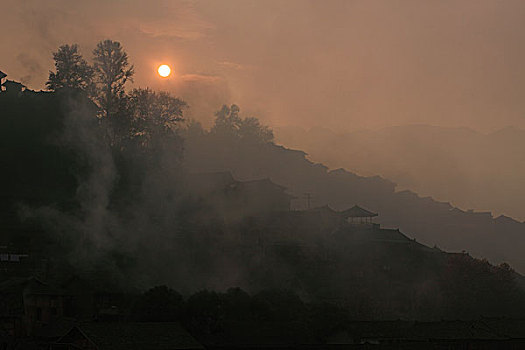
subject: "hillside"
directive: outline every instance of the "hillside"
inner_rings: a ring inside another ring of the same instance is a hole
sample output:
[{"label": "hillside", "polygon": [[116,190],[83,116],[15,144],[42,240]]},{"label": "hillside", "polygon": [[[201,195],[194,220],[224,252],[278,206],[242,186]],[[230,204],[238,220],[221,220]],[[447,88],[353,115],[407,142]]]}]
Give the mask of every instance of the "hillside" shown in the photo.
[{"label": "hillside", "polygon": [[[2,115],[2,154],[7,170],[1,174],[3,210],[1,216],[2,248],[24,255],[23,261],[2,262],[2,278],[38,276],[67,289],[70,281],[80,280],[87,289],[134,292],[165,283],[187,295],[206,289],[222,291],[237,286],[253,294],[266,290],[290,290],[304,300],[341,305],[356,319],[411,319],[472,318],[482,315],[515,316],[522,312],[525,298],[522,288],[523,279],[507,265],[496,266],[465,253],[447,252],[446,246],[465,246],[475,256],[477,248],[497,255],[497,245],[479,239],[488,225],[511,242],[515,222],[472,213],[462,213],[448,205],[405,192],[395,192],[394,183],[379,177],[361,177],[341,169],[333,171],[307,160],[304,152],[290,150],[267,141],[268,131],[252,119],[236,135],[225,122],[223,130],[205,131],[197,128],[180,130],[185,143],[182,158],[179,136],[159,137],[145,147],[131,141],[114,145],[107,138],[108,126],[98,120],[90,102],[81,96],[29,92],[14,96],[0,95],[0,103],[8,112]],[[357,204],[380,214],[377,225],[355,226],[344,221],[341,211]],[[304,193],[310,193],[312,209],[307,210]],[[426,241],[437,241],[441,249],[422,244]]]},{"label": "hillside", "polygon": [[374,130],[361,130],[345,133],[319,128],[313,128],[306,130],[296,127],[285,127],[276,129],[276,137],[279,143],[308,152],[309,159],[323,163],[332,169],[343,167],[364,175],[380,175],[395,182],[398,189],[409,189],[422,195],[449,202],[456,206],[465,210],[471,209],[485,211],[489,210],[499,215],[503,214],[517,219],[521,221],[525,220],[525,191],[522,185],[525,174],[525,155],[522,151],[525,146],[525,130],[509,127],[487,134],[464,128],[448,128],[425,125],[404,125]]},{"label": "hillside", "polygon": [[378,221],[386,227],[397,228],[412,237],[431,247],[435,245],[444,250],[459,252],[465,250],[478,258],[485,258],[494,263],[507,262],[519,271],[525,271],[525,262],[522,253],[525,248],[525,224],[504,216],[495,217],[489,212],[464,211],[445,202],[440,202],[428,197],[422,197],[411,191],[397,191],[394,183],[378,176],[364,177],[343,169],[329,170],[326,166],[307,160],[307,153],[272,144],[257,144],[230,142],[197,133],[186,140],[186,165],[193,171],[218,171],[231,170],[236,178],[245,179],[268,177],[275,182],[288,188],[297,198],[294,202],[295,209],[303,209],[307,206],[306,193],[310,193],[312,206],[329,205],[335,209],[342,210],[354,205],[359,204],[380,214]]}]

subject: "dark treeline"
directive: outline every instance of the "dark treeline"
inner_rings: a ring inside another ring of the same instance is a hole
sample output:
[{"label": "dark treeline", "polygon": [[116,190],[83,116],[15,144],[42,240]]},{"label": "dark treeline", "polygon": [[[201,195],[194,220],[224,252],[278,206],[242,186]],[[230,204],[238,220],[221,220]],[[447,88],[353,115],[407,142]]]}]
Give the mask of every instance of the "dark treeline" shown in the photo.
[{"label": "dark treeline", "polygon": [[144,259],[148,259],[146,250],[162,251],[164,230],[178,231],[178,210],[185,210],[179,204],[181,195],[174,194],[181,188],[180,181],[182,153],[182,140],[176,131],[187,103],[167,93],[138,88],[127,91],[124,86],[133,78],[133,68],[128,62],[127,55],[118,42],[106,40],[99,43],[93,52],[93,65],[88,64],[80,54],[77,45],[63,45],[54,54],[56,71],[50,72],[48,84],[51,93],[0,94],[1,110],[2,153],[9,171],[2,174],[4,202],[2,218],[6,245],[15,244],[17,250],[31,250],[32,255],[45,258],[50,278],[66,279],[78,269],[84,270],[99,269],[108,273],[108,279],[117,284],[133,285],[121,272],[135,263],[136,251],[142,245]]},{"label": "dark treeline", "polygon": [[183,120],[182,116],[186,103],[180,99],[172,96],[166,92],[156,92],[149,89],[135,88],[128,92],[125,88],[127,83],[133,80],[134,68],[128,61],[127,54],[119,43],[111,40],[105,40],[98,43],[93,52],[93,65],[89,65],[79,52],[78,45],[63,45],[53,55],[55,62],[55,72],[51,71],[46,86],[52,91],[60,92],[68,94],[75,93],[89,99],[95,105],[98,119],[103,125],[110,144],[117,147],[150,146],[162,136],[173,136],[179,122]]},{"label": "dark treeline", "polygon": [[[304,153],[274,145],[272,131],[253,117],[241,117],[238,105],[224,106],[216,113],[214,125],[207,131],[198,122],[184,119],[185,101],[169,94],[148,89],[125,89],[134,71],[122,46],[107,39],[95,47],[91,65],[80,55],[77,45],[61,46],[54,55],[56,65],[47,85],[51,92],[15,95],[0,92],[0,151],[7,170],[0,174],[2,188],[2,244],[30,255],[31,272],[68,291],[74,279],[82,279],[88,288],[137,294],[156,285],[170,285],[188,298],[162,286],[144,293],[131,312],[138,320],[155,321],[182,320],[187,327],[205,337],[213,333],[230,338],[229,330],[252,336],[252,331],[263,328],[283,337],[324,337],[345,320],[471,318],[482,316],[517,316],[525,309],[524,280],[507,265],[495,266],[464,254],[451,254],[413,242],[398,231],[374,229],[375,237],[350,230],[331,209],[325,213],[315,209],[291,211],[279,210],[242,181],[266,177],[291,189],[299,201],[305,192],[316,192],[318,201],[343,209],[359,202],[369,206],[391,190],[392,184],[377,178],[360,178],[348,172],[328,172],[324,166],[306,161]],[[216,172],[212,180],[205,183],[198,173]],[[260,192],[280,191],[266,181]],[[379,209],[394,207],[400,202],[389,202]],[[232,171],[233,179],[217,172]],[[197,292],[204,289],[228,292]]]},{"label": "dark treeline", "polygon": [[165,286],[158,286],[147,291],[138,298],[131,309],[130,319],[146,322],[169,322],[178,321],[204,344],[258,344],[273,343],[277,338],[281,342],[292,344],[311,343],[324,343],[330,335],[345,328],[350,319],[347,311],[339,307],[323,303],[304,303],[294,292],[283,290],[267,290],[251,295],[238,288],[231,288],[223,293],[205,290],[194,293],[185,299],[177,292]]}]

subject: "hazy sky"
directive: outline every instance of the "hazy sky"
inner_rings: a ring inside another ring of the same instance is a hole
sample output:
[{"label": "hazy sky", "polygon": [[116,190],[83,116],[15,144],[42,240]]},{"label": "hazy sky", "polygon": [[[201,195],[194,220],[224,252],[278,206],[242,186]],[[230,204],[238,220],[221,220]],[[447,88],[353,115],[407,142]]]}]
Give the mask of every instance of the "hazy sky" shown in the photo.
[{"label": "hazy sky", "polygon": [[[290,0],[228,1],[108,0],[73,1],[69,0],[0,0],[2,20],[0,69],[13,79],[22,80],[34,89],[42,88],[52,64],[51,53],[62,43],[78,43],[87,58],[97,41],[108,38],[120,41],[128,52],[136,67],[135,85],[166,89],[187,99],[193,107],[192,116],[205,121],[211,119],[211,113],[223,103],[238,103],[243,111],[252,114],[273,125],[326,126],[333,129],[375,128],[410,123],[424,123],[443,126],[464,126],[487,131],[510,125],[525,127],[525,1],[519,0],[418,0],[308,1]],[[176,73],[171,79],[162,81],[156,76],[155,67],[161,63],[170,64]]]}]

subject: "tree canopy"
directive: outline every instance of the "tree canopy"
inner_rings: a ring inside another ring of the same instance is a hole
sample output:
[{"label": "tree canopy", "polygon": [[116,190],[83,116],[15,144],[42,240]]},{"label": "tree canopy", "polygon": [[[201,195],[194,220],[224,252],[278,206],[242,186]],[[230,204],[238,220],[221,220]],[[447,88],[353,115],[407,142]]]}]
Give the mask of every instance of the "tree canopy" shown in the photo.
[{"label": "tree canopy", "polygon": [[97,86],[99,92],[96,99],[100,107],[104,117],[109,117],[117,113],[122,99],[125,93],[125,84],[132,79],[134,72],[134,67],[128,61],[128,56],[119,42],[110,40],[105,40],[98,43],[96,47],[93,51],[93,56],[95,79]]},{"label": "tree canopy", "polygon": [[240,118],[240,108],[234,104],[229,107],[224,104],[221,109],[215,113],[216,118],[213,126],[210,131],[212,134],[228,138],[239,138],[248,141],[263,143],[267,143],[272,142],[274,137],[273,132],[269,127],[262,125],[258,119],[253,117]]},{"label": "tree canopy", "polygon": [[55,62],[55,72],[50,71],[48,80],[45,85],[50,89],[54,91],[65,88],[72,89],[76,89],[85,91],[89,94],[93,93],[93,83],[94,71],[93,69],[82,56],[79,52],[79,48],[77,44],[70,45],[66,44],[59,47],[57,51],[52,54]]},{"label": "tree canopy", "polygon": [[177,124],[183,120],[183,111],[187,104],[182,100],[169,94],[167,91],[156,92],[148,88],[145,89],[139,88],[131,91],[128,98],[128,105],[129,113],[132,118],[132,137],[141,137],[144,142],[149,142],[152,137],[166,135],[174,132],[177,127]]}]

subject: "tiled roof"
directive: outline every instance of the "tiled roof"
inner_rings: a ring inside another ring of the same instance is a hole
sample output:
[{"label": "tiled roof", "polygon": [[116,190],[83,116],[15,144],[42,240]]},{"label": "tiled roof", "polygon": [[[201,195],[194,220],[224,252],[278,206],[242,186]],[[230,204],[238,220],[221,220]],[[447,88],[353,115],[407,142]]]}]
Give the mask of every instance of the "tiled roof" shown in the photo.
[{"label": "tiled roof", "polygon": [[[92,322],[79,325],[76,329],[79,330],[93,342],[99,350],[134,350],[142,349],[146,350],[151,349],[165,350],[186,349],[203,349],[203,346],[196,341],[192,336],[177,323],[168,323],[162,322],[156,323],[126,322]],[[58,342],[66,342],[69,333]]]},{"label": "tiled roof", "polygon": [[342,215],[347,218],[350,217],[374,217],[379,215],[377,214],[367,210],[355,205],[353,207],[341,212]]}]

